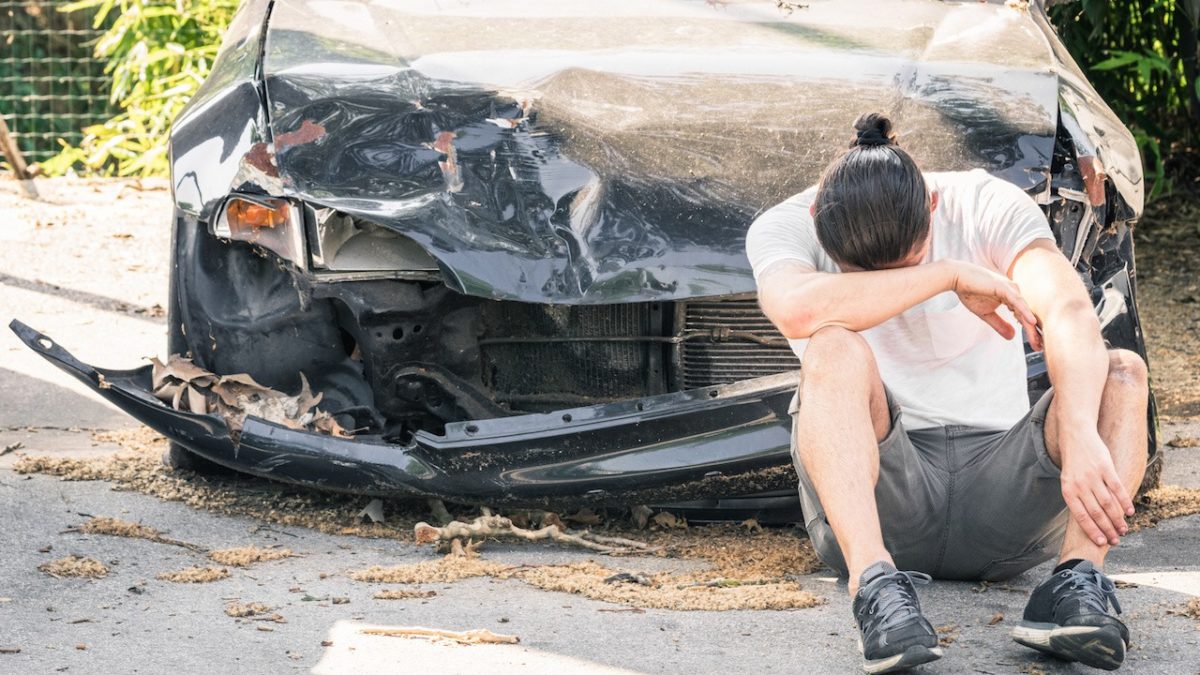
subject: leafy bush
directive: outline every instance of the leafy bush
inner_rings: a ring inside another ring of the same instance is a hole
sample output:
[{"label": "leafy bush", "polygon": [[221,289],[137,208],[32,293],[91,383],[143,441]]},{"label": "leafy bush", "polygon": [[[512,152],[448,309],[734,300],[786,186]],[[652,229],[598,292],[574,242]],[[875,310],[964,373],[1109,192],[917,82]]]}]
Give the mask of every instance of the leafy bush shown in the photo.
[{"label": "leafy bush", "polygon": [[1050,15],[1066,46],[1102,96],[1132,131],[1142,152],[1151,199],[1171,190],[1171,178],[1186,169],[1181,166],[1171,167],[1171,158],[1180,158],[1197,143],[1196,120],[1200,110],[1200,91],[1197,79],[1197,28],[1200,17],[1200,0],[1081,0],[1050,8]]},{"label": "leafy bush", "polygon": [[111,16],[111,25],[95,45],[96,57],[107,60],[106,72],[111,78],[111,100],[121,112],[103,124],[87,127],[79,147],[65,146],[61,154],[41,164],[46,173],[62,173],[75,166],[88,171],[121,175],[164,175],[168,172],[167,139],[171,122],[207,76],[224,32],[237,6],[236,0],[180,0],[176,3],[159,0],[82,0],[63,7],[61,11],[95,10],[95,26],[102,26]]}]

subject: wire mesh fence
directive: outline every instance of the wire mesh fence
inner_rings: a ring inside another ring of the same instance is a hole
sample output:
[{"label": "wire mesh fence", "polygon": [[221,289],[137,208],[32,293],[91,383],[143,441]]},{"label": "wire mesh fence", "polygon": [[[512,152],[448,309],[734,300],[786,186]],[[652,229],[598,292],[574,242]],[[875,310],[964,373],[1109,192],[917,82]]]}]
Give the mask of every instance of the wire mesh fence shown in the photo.
[{"label": "wire mesh fence", "polygon": [[67,13],[60,11],[69,0],[0,0],[0,115],[4,116],[17,144],[29,162],[42,161],[58,153],[60,146],[58,138],[77,145],[82,137],[82,128],[103,121],[112,115],[108,101],[108,80],[104,76],[104,63],[93,57],[91,49],[103,30],[92,28],[93,15],[87,11]]}]

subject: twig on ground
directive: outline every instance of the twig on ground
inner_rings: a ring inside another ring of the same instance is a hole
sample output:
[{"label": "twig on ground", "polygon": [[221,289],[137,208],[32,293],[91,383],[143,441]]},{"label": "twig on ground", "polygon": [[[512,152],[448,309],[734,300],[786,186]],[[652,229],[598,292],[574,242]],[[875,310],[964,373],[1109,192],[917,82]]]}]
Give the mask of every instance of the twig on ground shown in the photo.
[{"label": "twig on ground", "polygon": [[167,537],[154,528],[109,517],[97,517],[93,516],[90,520],[79,525],[68,528],[65,532],[104,535],[143,539],[157,543],[181,547],[199,553],[208,552],[206,548],[187,542]]},{"label": "twig on ground", "polygon": [[424,522],[417,523],[414,528],[416,543],[443,543],[458,540],[509,537],[531,541],[548,539],[561,543],[569,544],[607,554],[620,554],[634,552],[651,552],[660,549],[642,542],[621,538],[596,535],[589,532],[572,533],[565,531],[556,525],[548,525],[536,530],[529,530],[515,526],[509,518],[493,515],[483,515],[468,523],[453,521],[440,528]]},{"label": "twig on ground", "polygon": [[464,644],[479,644],[483,643],[498,644],[514,644],[519,643],[519,637],[512,635],[497,634],[485,629],[478,629],[459,632],[419,627],[401,627],[397,628],[361,629],[360,634],[396,637],[409,637],[440,638],[449,639]]}]

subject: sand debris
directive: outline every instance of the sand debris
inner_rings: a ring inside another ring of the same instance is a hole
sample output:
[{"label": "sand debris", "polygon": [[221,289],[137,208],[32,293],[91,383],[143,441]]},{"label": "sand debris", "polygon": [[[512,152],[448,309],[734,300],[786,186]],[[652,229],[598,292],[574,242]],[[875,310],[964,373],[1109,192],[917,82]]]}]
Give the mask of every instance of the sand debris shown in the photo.
[{"label": "sand debris", "polygon": [[1167,444],[1173,447],[1180,448],[1195,448],[1200,447],[1200,437],[1177,435],[1174,439],[1168,442]]},{"label": "sand debris", "polygon": [[431,590],[413,589],[385,589],[376,592],[373,596],[374,599],[385,600],[416,599],[421,599],[430,598],[436,596],[436,591]]},{"label": "sand debris", "polygon": [[[306,527],[325,533],[412,541],[416,517],[427,510],[425,502],[384,501],[391,518],[388,524],[360,523],[361,498],[300,489],[283,484],[234,477],[215,479],[165,469],[159,460],[167,442],[147,428],[93,434],[95,440],[122,445],[124,451],[112,457],[85,459],[27,457],[17,463],[17,471],[49,473],[67,480],[107,480],[115,483],[115,489],[136,491],[226,515],[242,515],[281,525]],[[671,593],[640,585],[643,606],[669,608],[673,600],[695,609],[751,607],[811,606],[821,601],[794,584],[796,576],[814,572],[821,566],[807,539],[798,530],[777,528],[752,533],[736,525],[693,525],[686,529],[675,527],[639,532],[633,524],[605,523],[606,532],[641,536],[657,556],[709,562],[711,569],[704,573],[689,573],[664,582],[653,575],[647,576]],[[455,560],[452,564],[431,560],[401,568],[374,568],[357,573],[360,581],[403,584],[450,582],[467,577],[498,576],[507,566],[484,559]],[[616,588],[633,584],[604,584],[604,579],[626,570],[610,570],[597,580],[577,569],[530,579],[548,587],[572,592],[568,580],[576,577],[581,594],[602,599],[630,593]],[[530,512],[528,522],[562,527],[560,518],[550,512]],[[731,587],[691,587],[686,584],[706,583],[721,578]],[[787,593],[772,597],[776,589]],[[478,542],[464,548],[474,550]]]},{"label": "sand debris", "polygon": [[229,616],[237,618],[243,618],[266,614],[272,611],[271,607],[259,602],[243,603],[234,601],[227,604],[225,608],[225,613]]},{"label": "sand debris", "polygon": [[177,546],[200,552],[204,551],[202,547],[189,543],[167,537],[155,528],[144,525],[110,517],[94,517],[82,524],[71,528],[71,531],[89,534],[97,534],[142,539],[158,543]]},{"label": "sand debris", "polygon": [[483,643],[498,644],[516,644],[520,641],[517,636],[497,634],[485,629],[479,629],[464,631],[452,631],[419,627],[397,627],[395,628],[369,628],[359,629],[361,634],[382,636],[397,637],[428,638],[449,640],[462,644],[479,644]]},{"label": "sand debris", "polygon": [[1137,512],[1130,520],[1130,530],[1156,526],[1159,521],[1200,513],[1200,489],[1188,488],[1166,485],[1151,490],[1137,500]]},{"label": "sand debris", "polygon": [[88,557],[81,557],[73,555],[39,565],[37,569],[55,578],[63,578],[72,577],[92,579],[98,579],[107,576],[109,572],[108,568],[98,560]]},{"label": "sand debris", "polygon": [[227,568],[194,566],[181,570],[158,574],[156,579],[178,583],[206,583],[228,578],[231,574]]},{"label": "sand debris", "polygon": [[[1200,597],[1189,599],[1187,603],[1181,605],[1177,608],[1168,610],[1167,614],[1190,618],[1200,621]],[[1197,625],[1198,629],[1200,629],[1200,625]]]},{"label": "sand debris", "polygon": [[379,583],[406,584],[431,583],[448,583],[467,578],[486,576],[500,577],[513,567],[501,563],[463,556],[450,555],[443,558],[414,564],[389,567],[375,566],[351,573],[350,578],[356,581]]},{"label": "sand debris", "polygon": [[207,556],[212,560],[221,565],[237,567],[247,567],[255,563],[266,562],[288,558],[297,556],[291,550],[284,548],[263,548],[251,545],[249,546],[211,551]]},{"label": "sand debris", "polygon": [[646,608],[684,610],[789,609],[812,607],[824,603],[823,599],[803,589],[798,581],[787,579],[719,579],[710,572],[666,572],[630,575],[646,579],[646,583],[615,583],[608,580],[620,576],[621,572],[590,561],[561,565],[507,565],[477,558],[452,554],[437,560],[392,567],[373,567],[350,574],[353,580],[366,582],[407,584],[452,582],[465,578],[485,576],[498,579],[518,579],[541,589],[577,594],[593,599]]},{"label": "sand debris", "polygon": [[229,616],[236,618],[246,618],[255,621],[264,621],[278,623],[287,623],[286,619],[281,615],[273,612],[273,608],[258,602],[243,603],[236,601],[232,601],[227,604],[225,608],[225,613]]},{"label": "sand debris", "polygon": [[[173,471],[162,464],[161,456],[167,445],[166,440],[148,428],[136,428],[92,433],[93,441],[119,445],[124,449],[113,455],[91,458],[64,458],[52,456],[29,456],[19,459],[12,468],[19,473],[37,473],[56,476],[68,481],[106,480],[115,484],[114,489],[134,491],[220,514],[247,516],[278,525],[307,527],[324,533],[410,540],[414,517],[388,525],[357,522],[354,516],[361,508],[353,497],[304,489],[273,482],[234,476],[218,479]],[[392,500],[392,512],[413,512],[411,503]]]},{"label": "sand debris", "polygon": [[959,626],[955,623],[951,623],[935,627],[935,630],[939,637],[938,642],[939,646],[945,648],[955,643],[959,634]]}]

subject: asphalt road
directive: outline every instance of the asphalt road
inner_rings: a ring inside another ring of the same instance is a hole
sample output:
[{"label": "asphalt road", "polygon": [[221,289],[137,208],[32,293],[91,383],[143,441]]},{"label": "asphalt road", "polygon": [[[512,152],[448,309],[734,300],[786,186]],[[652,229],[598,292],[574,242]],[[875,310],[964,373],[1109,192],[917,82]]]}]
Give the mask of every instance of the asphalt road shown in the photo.
[{"label": "asphalt road", "polygon": [[[829,601],[810,610],[690,612],[650,609],[640,613],[603,611],[622,607],[531,587],[518,580],[472,579],[428,586],[438,594],[426,600],[381,601],[371,598],[378,586],[349,580],[349,570],[432,559],[433,553],[406,543],[325,534],[202,511],[96,482],[63,482],[51,477],[18,475],[8,468],[20,454],[86,455],[113,452],[111,446],[94,446],[87,430],[127,428],[130,420],[28,351],[8,331],[0,331],[0,448],[20,440],[25,446],[0,458],[0,571],[0,652],[0,673],[323,673],[466,672],[697,673],[752,672],[855,673],[859,663],[845,590],[822,573],[805,577],[804,585]],[[165,223],[111,218],[61,218],[48,227],[0,222],[0,306],[0,318],[17,317],[49,334],[85,360],[109,367],[133,367],[163,346],[164,323],[153,307],[165,304]],[[1118,592],[1135,640],[1126,668],[1129,673],[1200,674],[1200,621],[1170,614],[1200,592],[1200,516],[1189,516],[1132,534],[1110,557],[1108,572],[1137,583]],[[1021,613],[1026,594],[1049,570],[1044,566],[1005,585],[980,592],[972,584],[939,582],[921,591],[927,615],[938,625],[956,624],[945,658],[920,670],[925,673],[1084,673],[1090,669],[1057,663],[1011,643],[1006,632]],[[155,576],[205,561],[188,549],[141,540],[67,532],[89,515],[106,515],[143,523],[206,548],[281,544],[303,556],[234,570],[230,578],[208,584],[173,584]],[[521,637],[521,644],[466,646],[359,634],[362,625],[414,625],[453,630],[484,628]],[[587,560],[588,554],[548,545],[488,546],[487,557],[501,562],[537,564]],[[96,581],[55,579],[37,570],[38,565],[70,553],[104,560],[112,573]],[[1200,488],[1200,449],[1177,449],[1169,453],[1165,482]],[[167,198],[164,192],[102,190],[93,196],[97,206],[117,201],[133,213],[162,208]],[[234,619],[223,612],[231,599],[272,605],[287,623],[268,623]],[[605,564],[635,571],[696,564],[677,560],[622,558]],[[1181,420],[1164,429],[1163,437],[1200,436],[1200,422]],[[42,192],[66,205],[75,197],[48,185]],[[109,250],[96,250],[99,237]]]}]

